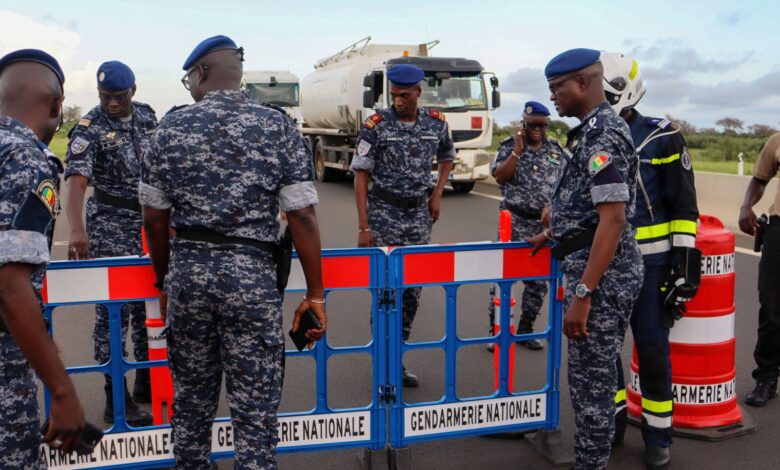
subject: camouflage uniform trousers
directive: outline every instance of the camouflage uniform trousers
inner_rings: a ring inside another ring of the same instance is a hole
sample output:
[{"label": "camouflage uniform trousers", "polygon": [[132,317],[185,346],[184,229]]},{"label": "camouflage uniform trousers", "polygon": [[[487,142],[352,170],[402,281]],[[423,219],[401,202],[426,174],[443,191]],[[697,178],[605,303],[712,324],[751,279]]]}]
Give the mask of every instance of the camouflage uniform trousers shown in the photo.
[{"label": "camouflage uniform trousers", "polygon": [[[90,198],[87,203],[87,230],[90,248],[90,255],[94,258],[125,256],[138,256],[142,254],[141,228],[142,224],[141,214],[131,211],[102,204]],[[125,343],[128,321],[131,321],[131,334],[135,361],[148,360],[148,349],[147,332],[145,323],[146,317],[144,303],[134,302],[123,305],[121,310],[122,338],[122,350],[126,352]],[[97,305],[95,325],[93,333],[94,343],[94,357],[100,363],[105,363],[110,359],[109,326],[108,312],[105,306]]]},{"label": "camouflage uniform trousers", "polygon": [[[575,469],[605,469],[609,460],[615,428],[614,416],[616,407],[614,399],[618,386],[618,372],[615,360],[621,352],[632,309],[640,291],[643,274],[643,263],[637,251],[632,258],[634,264],[623,262],[621,266],[610,265],[592,296],[587,325],[589,336],[585,340],[568,340],[568,379],[575,416]],[[578,270],[572,271],[565,268],[567,308],[574,296],[574,290],[584,271],[584,261]],[[620,256],[625,247],[621,246],[615,256]]]},{"label": "camouflage uniform trousers", "polygon": [[41,437],[36,383],[33,373],[21,351],[10,333],[0,332],[0,469],[42,469],[46,467],[40,457],[39,446]]},{"label": "camouflage uniform trousers", "polygon": [[[541,309],[544,299],[548,292],[548,283],[545,281],[523,281],[524,287],[521,300],[521,316],[518,323],[517,332],[529,332],[533,330],[533,325]],[[544,228],[539,220],[528,219],[512,214],[512,241],[522,241],[527,237],[533,236],[541,233]],[[490,324],[491,332],[495,321],[496,310],[494,300],[497,290],[497,285],[491,285],[488,311],[490,320]]]},{"label": "camouflage uniform trousers", "polygon": [[[401,209],[370,195],[368,202],[368,218],[376,246],[396,246],[421,245],[430,244],[433,221],[426,202],[413,209]],[[406,288],[403,295],[402,339],[407,342],[411,334],[412,325],[419,306],[419,299],[422,287]]]},{"label": "camouflage uniform trousers", "polygon": [[218,250],[202,243],[196,250],[191,242],[174,243],[172,269],[165,281],[169,293],[167,333],[170,365],[175,390],[172,419],[174,450],[178,469],[210,469],[209,457],[211,449],[212,429],[220,395],[221,379],[224,371],[228,399],[235,439],[235,469],[276,469],[277,411],[281,399],[284,369],[284,347],[281,323],[281,298],[277,290],[274,264],[270,254],[246,248],[249,252],[238,253]]}]

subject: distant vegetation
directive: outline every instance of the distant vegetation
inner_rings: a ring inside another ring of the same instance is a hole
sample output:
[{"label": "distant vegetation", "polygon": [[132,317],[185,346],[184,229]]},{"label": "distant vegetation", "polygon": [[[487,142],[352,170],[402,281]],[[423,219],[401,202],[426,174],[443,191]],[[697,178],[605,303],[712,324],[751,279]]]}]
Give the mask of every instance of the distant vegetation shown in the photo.
[{"label": "distant vegetation", "polygon": [[[715,122],[720,129],[710,128],[698,128],[687,122],[667,115],[666,117],[680,125],[687,142],[693,161],[694,167],[698,170],[737,174],[739,154],[743,153],[744,167],[744,174],[751,175],[752,167],[766,139],[778,130],[770,126],[758,124],[745,127],[744,122],[736,118],[726,117]],[[492,151],[495,152],[500,142],[508,136],[513,135],[519,130],[520,121],[513,121],[505,126],[494,126]],[[570,128],[565,122],[557,120],[551,120],[548,136],[556,139],[563,145],[566,141],[566,133]]]}]

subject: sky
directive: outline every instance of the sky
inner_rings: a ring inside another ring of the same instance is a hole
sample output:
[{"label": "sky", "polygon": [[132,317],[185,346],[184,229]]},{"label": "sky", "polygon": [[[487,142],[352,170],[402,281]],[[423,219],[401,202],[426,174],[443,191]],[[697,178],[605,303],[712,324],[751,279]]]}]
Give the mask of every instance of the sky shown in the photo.
[{"label": "sky", "polygon": [[369,35],[374,43],[414,44],[440,39],[431,56],[474,58],[499,77],[503,104],[493,115],[501,125],[519,117],[525,100],[535,100],[551,106],[543,70],[549,59],[567,48],[582,47],[622,53],[638,60],[648,90],[638,108],[645,115],[661,116],[668,114],[702,127],[713,127],[720,117],[737,117],[748,125],[759,124],[780,128],[780,56],[775,49],[780,43],[780,2],[752,0],[678,2],[659,0],[653,2],[540,0],[528,1],[461,0],[372,2],[368,1],[257,1],[144,0],[124,1],[0,0],[0,54],[27,47],[42,48],[61,60],[66,76],[66,105],[79,105],[85,112],[97,104],[95,73],[100,63],[109,60],[122,60],[135,71],[138,89],[136,99],[150,104],[161,114],[174,105],[192,102],[180,81],[183,61],[198,42],[217,33],[228,35],[245,48],[245,70],[266,69],[289,70],[302,78],[312,72],[314,63]]}]

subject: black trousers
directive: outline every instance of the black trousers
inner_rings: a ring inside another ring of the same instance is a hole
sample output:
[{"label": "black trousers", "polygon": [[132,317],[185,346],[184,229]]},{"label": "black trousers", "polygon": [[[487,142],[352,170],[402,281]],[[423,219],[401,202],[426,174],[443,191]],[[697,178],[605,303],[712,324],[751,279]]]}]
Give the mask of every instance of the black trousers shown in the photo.
[{"label": "black trousers", "polygon": [[760,305],[757,343],[754,353],[754,358],[757,366],[752,373],[754,379],[759,380],[773,379],[777,378],[780,371],[780,217],[773,216],[765,232],[761,258],[759,268],[758,288]]}]

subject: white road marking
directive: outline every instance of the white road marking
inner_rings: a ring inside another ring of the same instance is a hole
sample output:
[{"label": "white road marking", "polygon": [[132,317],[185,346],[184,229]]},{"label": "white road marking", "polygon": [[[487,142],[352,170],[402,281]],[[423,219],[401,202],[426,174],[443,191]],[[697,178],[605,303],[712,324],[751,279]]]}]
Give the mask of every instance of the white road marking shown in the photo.
[{"label": "white road marking", "polygon": [[757,253],[750,249],[739,247],[735,247],[735,251],[739,253],[757,257],[760,257],[761,253]]},{"label": "white road marking", "polygon": [[479,192],[475,191],[470,191],[472,192],[468,193],[476,196],[483,197],[499,201],[501,201],[504,199],[500,196],[498,196]]}]

